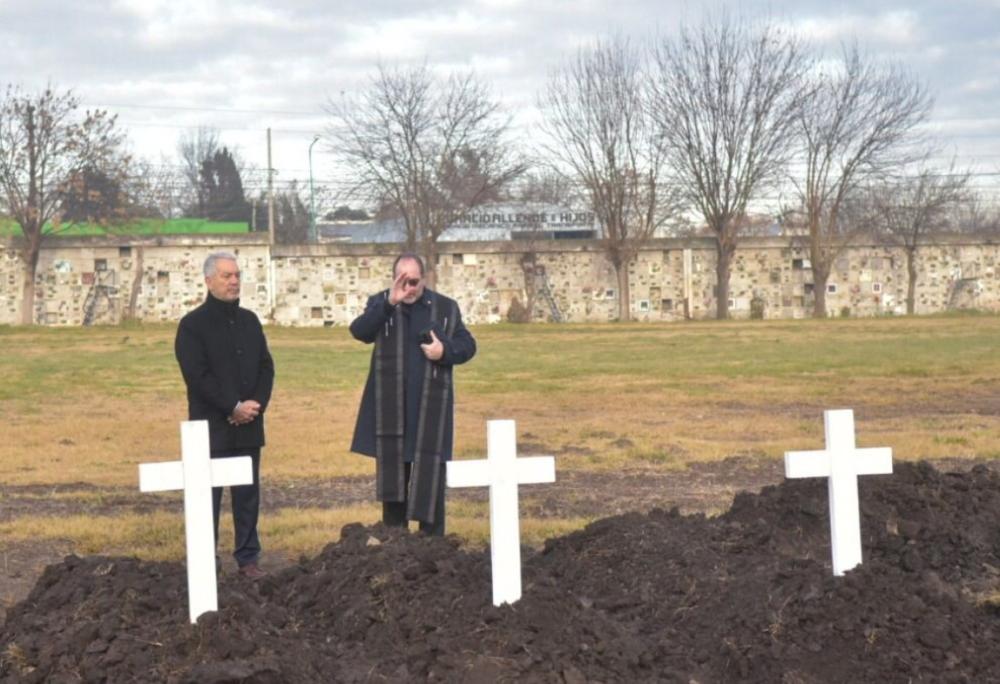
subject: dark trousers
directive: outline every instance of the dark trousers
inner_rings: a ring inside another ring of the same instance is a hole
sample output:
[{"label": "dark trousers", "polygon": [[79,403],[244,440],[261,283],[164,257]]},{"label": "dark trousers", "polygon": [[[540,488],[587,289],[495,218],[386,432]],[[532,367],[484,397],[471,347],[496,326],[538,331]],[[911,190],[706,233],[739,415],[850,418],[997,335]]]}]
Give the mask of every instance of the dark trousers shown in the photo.
[{"label": "dark trousers", "polygon": [[[443,536],[445,532],[445,499],[446,481],[445,476],[446,463],[440,463],[440,469],[438,493],[435,501],[434,522],[430,523],[419,521],[419,530],[433,536]],[[407,527],[407,522],[406,514],[407,510],[407,501],[401,502],[383,502],[383,524],[392,527]],[[404,489],[408,491],[412,463],[405,463],[404,471],[405,485]]]},{"label": "dark trousers", "polygon": [[[240,567],[252,563],[256,563],[260,555],[261,547],[257,529],[258,525],[260,494],[260,483],[259,472],[261,451],[259,447],[211,452],[211,458],[222,458],[240,456],[250,456],[252,460],[253,483],[248,485],[232,486],[230,490],[234,528],[234,550],[233,555]],[[215,540],[217,546],[219,537],[219,525],[223,487],[212,487]]]}]

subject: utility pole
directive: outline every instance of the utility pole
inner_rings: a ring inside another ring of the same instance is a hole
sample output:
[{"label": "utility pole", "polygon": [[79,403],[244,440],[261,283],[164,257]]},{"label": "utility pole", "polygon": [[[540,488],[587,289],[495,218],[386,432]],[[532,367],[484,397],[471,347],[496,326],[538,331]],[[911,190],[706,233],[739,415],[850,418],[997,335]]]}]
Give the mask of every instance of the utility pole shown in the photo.
[{"label": "utility pole", "polygon": [[312,148],[320,139],[320,135],[315,135],[308,148],[309,170],[310,211],[310,218],[308,242],[313,243],[317,242],[316,225],[316,219],[314,195],[313,170],[312,159]]},{"label": "utility pole", "polygon": [[267,163],[268,167],[267,180],[268,206],[268,220],[269,244],[275,245],[274,209],[273,174],[271,139],[271,129],[267,127]]},{"label": "utility pole", "polygon": [[269,242],[268,259],[268,296],[270,308],[269,318],[273,323],[274,317],[276,300],[275,291],[275,264],[273,252],[275,243],[274,220],[273,170],[271,144],[271,129],[267,127],[267,167],[268,219]]}]

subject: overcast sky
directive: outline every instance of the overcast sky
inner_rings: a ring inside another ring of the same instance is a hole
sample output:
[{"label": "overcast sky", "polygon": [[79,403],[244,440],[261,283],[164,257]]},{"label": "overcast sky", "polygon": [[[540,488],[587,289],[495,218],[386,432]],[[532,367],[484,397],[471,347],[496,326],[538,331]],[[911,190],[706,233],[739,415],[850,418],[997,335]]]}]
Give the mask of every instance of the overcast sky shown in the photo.
[{"label": "overcast sky", "polygon": [[[330,122],[322,107],[331,98],[361,89],[377,64],[428,64],[442,71],[471,68],[490,83],[510,111],[525,140],[530,138],[536,98],[550,71],[580,46],[614,30],[642,40],[656,32],[672,34],[681,22],[697,23],[707,6],[716,9],[721,5],[661,0],[603,2],[528,0],[369,0],[359,3],[297,0],[263,3],[200,0],[120,0],[111,2],[46,0],[0,0],[0,82],[12,82],[32,91],[48,84],[73,89],[85,104],[117,112],[138,154],[158,162],[162,155],[173,156],[179,134],[198,126],[211,126],[250,163],[266,167],[265,129],[272,127],[274,163],[282,180],[308,178],[308,145]],[[912,0],[908,2],[777,0],[725,4],[745,14],[765,15],[833,53],[841,42],[856,39],[865,51],[901,62],[926,81],[936,98],[931,121],[947,151],[981,173],[978,183],[992,182],[1000,166],[1000,0]],[[331,178],[329,156],[321,140],[313,150],[317,182]]]}]

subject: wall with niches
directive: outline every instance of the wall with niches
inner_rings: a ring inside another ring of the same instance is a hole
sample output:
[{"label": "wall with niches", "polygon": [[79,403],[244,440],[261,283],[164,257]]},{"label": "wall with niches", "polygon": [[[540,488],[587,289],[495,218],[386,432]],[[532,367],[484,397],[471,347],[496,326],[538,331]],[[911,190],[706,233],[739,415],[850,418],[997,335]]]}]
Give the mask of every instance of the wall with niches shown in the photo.
[{"label": "wall with niches", "polygon": [[[335,244],[270,247],[256,235],[79,238],[52,240],[43,248],[36,277],[35,322],[50,325],[117,323],[130,313],[144,321],[174,321],[203,300],[205,289],[201,271],[203,259],[212,251],[229,251],[239,255],[243,276],[242,303],[268,323],[308,326],[345,325],[361,312],[368,296],[387,287],[395,250],[392,245]],[[506,320],[512,307],[520,306],[532,321],[602,322],[618,318],[617,276],[595,241],[442,243],[436,269],[437,289],[459,301],[468,323],[491,323]],[[653,240],[628,267],[632,317],[638,320],[667,321],[712,318],[715,314],[715,252],[712,240],[696,238]],[[730,292],[732,317],[748,318],[756,305],[766,318],[797,318],[811,315],[815,289],[806,246],[794,238],[748,238],[743,241],[733,260]],[[997,276],[1000,248],[993,240],[968,236],[940,236],[918,252],[917,313],[928,313],[960,308],[1000,311],[1000,280]],[[898,248],[859,241],[837,258],[828,283],[827,304],[829,315],[867,316],[904,313],[907,283],[905,254]],[[24,268],[15,240],[0,243],[0,323],[19,323]]]}]

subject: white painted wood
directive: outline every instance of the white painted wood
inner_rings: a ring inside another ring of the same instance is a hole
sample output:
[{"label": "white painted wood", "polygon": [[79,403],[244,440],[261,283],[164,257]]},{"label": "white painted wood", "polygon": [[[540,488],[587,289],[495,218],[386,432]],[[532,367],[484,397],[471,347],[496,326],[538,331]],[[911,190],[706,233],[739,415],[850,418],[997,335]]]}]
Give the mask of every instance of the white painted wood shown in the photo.
[{"label": "white painted wood", "polygon": [[555,482],[554,458],[550,456],[516,458],[516,428],[514,420],[492,420],[487,422],[487,460],[451,461],[447,463],[447,487],[490,486],[491,565],[494,605],[516,602],[522,596],[518,488],[520,484]]},{"label": "white painted wood", "polygon": [[831,531],[831,544],[833,571],[838,576],[862,563],[862,554],[857,475],[888,474],[892,472],[892,448],[856,448],[853,409],[824,411],[826,449],[819,451],[798,451],[785,453],[785,473],[787,478],[828,477],[828,491]]},{"label": "white painted wood", "polygon": [[173,462],[147,463],[139,465],[140,492],[148,492],[174,491],[183,489],[184,482],[183,467],[180,461]]},{"label": "white painted wood", "polygon": [[218,610],[214,529],[212,507],[212,487],[253,484],[252,457],[244,456],[220,459],[210,459],[208,421],[186,421],[181,424],[182,461],[139,464],[140,490],[144,492],[183,490],[190,621],[194,623],[202,613]]}]

